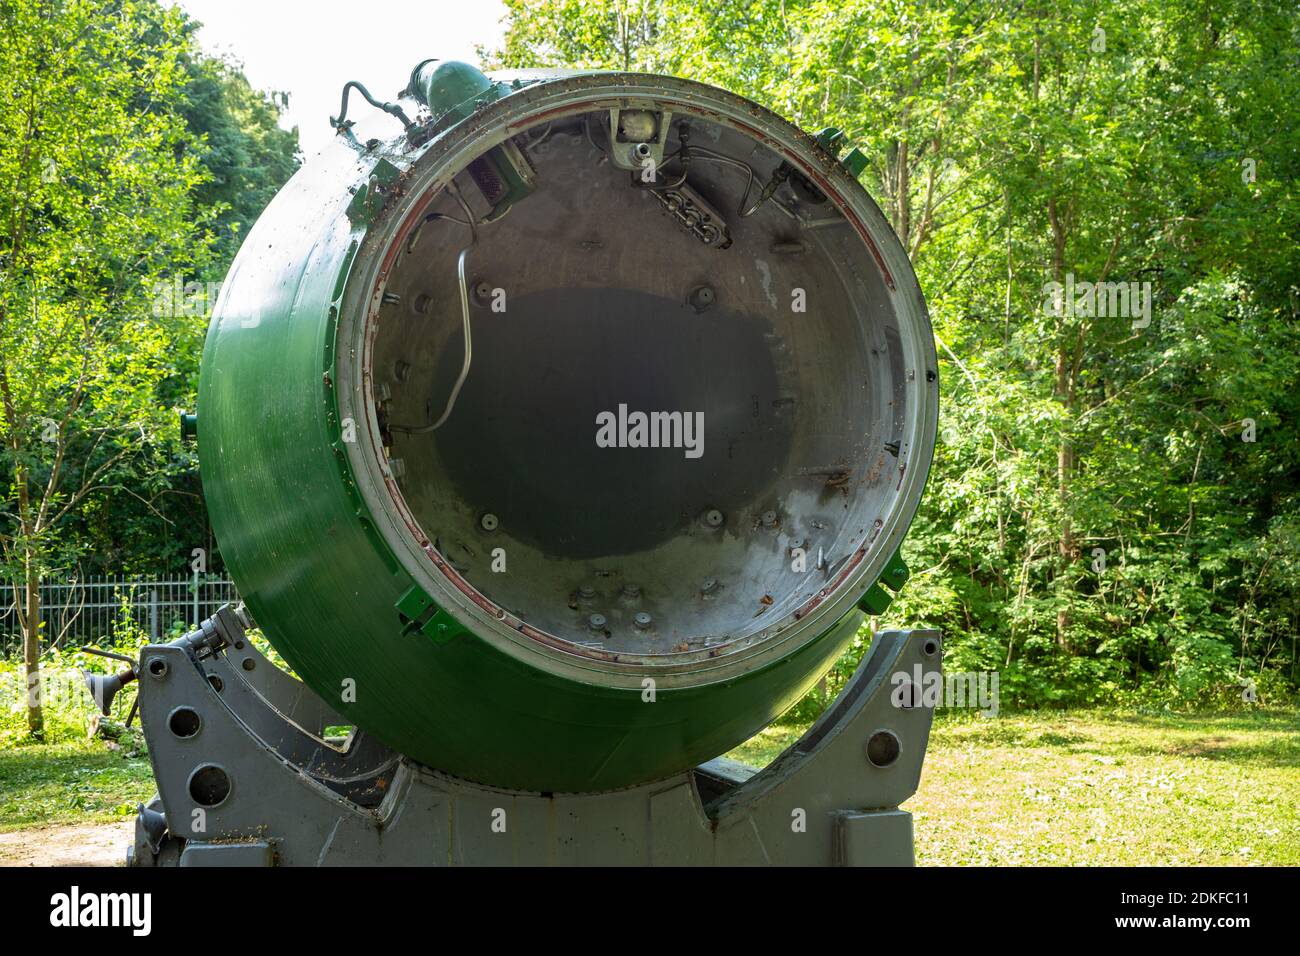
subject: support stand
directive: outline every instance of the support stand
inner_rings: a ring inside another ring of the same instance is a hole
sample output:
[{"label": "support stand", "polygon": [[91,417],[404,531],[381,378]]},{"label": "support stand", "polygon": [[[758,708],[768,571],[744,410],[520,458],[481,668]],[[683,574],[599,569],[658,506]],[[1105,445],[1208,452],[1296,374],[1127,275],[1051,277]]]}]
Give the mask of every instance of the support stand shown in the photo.
[{"label": "support stand", "polygon": [[159,794],[140,810],[128,862],[134,865],[738,865],[912,865],[912,817],[898,808],[917,789],[932,717],[914,680],[940,668],[941,642],[937,631],[882,631],[841,695],[804,735],[762,771],[722,757],[668,779],[606,793],[544,794],[503,790],[451,777],[386,749],[358,729],[342,740],[326,734],[346,722],[302,683],[277,668],[247,640],[242,620],[226,607],[197,630],[172,644],[147,646],[137,668],[142,719]]}]

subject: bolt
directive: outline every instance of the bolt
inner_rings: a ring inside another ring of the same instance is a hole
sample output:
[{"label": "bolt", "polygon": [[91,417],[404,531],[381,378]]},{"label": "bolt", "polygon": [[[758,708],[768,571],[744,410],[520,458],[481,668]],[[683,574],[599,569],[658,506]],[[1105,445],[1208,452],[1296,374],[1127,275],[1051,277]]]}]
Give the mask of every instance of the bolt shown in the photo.
[{"label": "bolt", "polygon": [[624,597],[631,598],[639,597],[641,593],[641,589],[638,585],[632,584],[626,584],[622,589],[622,593]]},{"label": "bolt", "polygon": [[716,591],[718,587],[718,581],[714,578],[708,578],[703,581],[701,588],[703,594],[710,594]]},{"label": "bolt", "polygon": [[716,528],[721,526],[724,521],[724,515],[719,509],[707,509],[704,514],[704,521],[708,526]]},{"label": "bolt", "polygon": [[401,302],[401,295],[397,293],[389,291],[385,291],[382,295],[382,302],[386,304],[397,304]]},{"label": "bolt", "polygon": [[601,631],[605,628],[606,622],[606,618],[600,614],[591,614],[588,620],[589,628],[594,631]]},{"label": "bolt", "polygon": [[481,303],[487,303],[492,297],[493,288],[490,283],[485,280],[481,280],[475,284],[474,289],[475,298]]},{"label": "bolt", "polygon": [[595,598],[596,592],[595,588],[589,585],[583,585],[578,589],[579,596],[585,599]]},{"label": "bolt", "polygon": [[763,525],[770,528],[776,526],[777,522],[777,513],[773,510],[769,510],[762,513],[761,520]]},{"label": "bolt", "polygon": [[494,514],[489,512],[483,514],[480,520],[480,524],[483,530],[490,532],[495,531],[499,526],[499,518]]},{"label": "bolt", "polygon": [[635,625],[638,629],[646,629],[650,627],[652,623],[652,618],[650,614],[646,612],[640,612],[635,615],[634,621]]},{"label": "bolt", "polygon": [[710,287],[706,285],[693,289],[689,295],[689,301],[691,305],[697,313],[701,313],[707,309],[715,302],[716,296],[714,290]]}]

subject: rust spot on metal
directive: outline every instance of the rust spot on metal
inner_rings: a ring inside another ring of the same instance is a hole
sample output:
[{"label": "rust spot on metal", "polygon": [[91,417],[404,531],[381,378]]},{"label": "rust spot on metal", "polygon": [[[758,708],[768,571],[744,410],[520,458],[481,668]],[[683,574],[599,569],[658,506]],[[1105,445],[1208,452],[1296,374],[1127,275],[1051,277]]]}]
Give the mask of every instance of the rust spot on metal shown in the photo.
[{"label": "rust spot on metal", "polygon": [[858,550],[832,582],[824,588],[795,612],[793,616],[795,620],[799,620],[820,605],[827,596],[835,592],[851,574],[861,562],[867,552],[865,547]]}]

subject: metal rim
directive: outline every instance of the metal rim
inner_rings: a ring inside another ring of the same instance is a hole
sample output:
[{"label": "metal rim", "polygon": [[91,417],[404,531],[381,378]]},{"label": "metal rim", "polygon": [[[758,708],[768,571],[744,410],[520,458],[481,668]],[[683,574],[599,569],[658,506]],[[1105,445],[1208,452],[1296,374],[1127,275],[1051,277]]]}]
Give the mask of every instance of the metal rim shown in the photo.
[{"label": "metal rim", "polygon": [[[735,677],[776,661],[816,638],[851,611],[901,543],[917,507],[930,464],[936,430],[938,389],[934,346],[924,302],[908,259],[878,208],[856,181],[808,136],[765,109],[726,92],[680,79],[642,74],[585,74],[538,83],[497,101],[405,157],[412,164],[402,186],[410,198],[386,212],[367,233],[352,266],[337,326],[339,414],[358,422],[358,441],[346,447],[359,492],[384,540],[419,585],[466,628],[510,654],[556,674],[613,686],[635,687],[648,675],[668,686],[696,686]],[[382,294],[389,252],[428,196],[484,151],[523,131],[559,117],[607,107],[653,103],[734,127],[779,153],[813,180],[848,220],[879,265],[898,317],[909,383],[906,440],[900,449],[901,475],[892,506],[842,570],[802,610],[751,635],[740,648],[725,643],[707,650],[643,656],[594,651],[537,630],[497,607],[449,567],[420,528],[383,461],[366,360],[375,338],[371,312]]]}]

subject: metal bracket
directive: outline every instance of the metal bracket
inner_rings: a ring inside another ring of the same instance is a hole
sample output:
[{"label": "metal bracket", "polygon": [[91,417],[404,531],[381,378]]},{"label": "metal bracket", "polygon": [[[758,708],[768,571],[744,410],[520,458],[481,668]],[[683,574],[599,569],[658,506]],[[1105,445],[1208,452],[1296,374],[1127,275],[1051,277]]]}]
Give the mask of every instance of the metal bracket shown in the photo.
[{"label": "metal bracket", "polygon": [[659,112],[642,109],[626,109],[610,108],[609,113],[609,128],[610,159],[615,167],[633,171],[656,170],[664,163],[664,154],[672,116],[670,111]]}]

